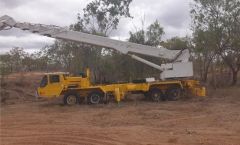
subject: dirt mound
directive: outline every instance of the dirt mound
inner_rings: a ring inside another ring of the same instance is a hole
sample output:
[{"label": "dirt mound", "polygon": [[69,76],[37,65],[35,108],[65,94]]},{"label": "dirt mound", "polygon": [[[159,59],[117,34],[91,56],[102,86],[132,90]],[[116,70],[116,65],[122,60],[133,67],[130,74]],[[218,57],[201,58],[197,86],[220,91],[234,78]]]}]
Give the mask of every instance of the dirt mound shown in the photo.
[{"label": "dirt mound", "polygon": [[37,88],[43,74],[44,73],[34,72],[30,72],[26,73],[18,73],[12,74],[8,76],[5,78],[4,79],[1,86],[1,103],[4,104],[13,104],[23,102],[35,101],[35,94],[36,88]]}]

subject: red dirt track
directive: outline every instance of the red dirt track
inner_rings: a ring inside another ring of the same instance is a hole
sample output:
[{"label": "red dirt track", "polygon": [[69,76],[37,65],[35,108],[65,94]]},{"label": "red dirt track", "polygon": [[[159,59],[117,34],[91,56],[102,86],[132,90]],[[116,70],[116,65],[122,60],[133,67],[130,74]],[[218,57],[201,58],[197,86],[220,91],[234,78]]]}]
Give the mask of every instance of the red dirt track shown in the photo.
[{"label": "red dirt track", "polygon": [[1,120],[0,145],[78,145],[76,144],[84,145],[240,145],[240,87],[224,89],[220,89],[215,92],[208,90],[208,97],[204,98],[195,98],[184,100],[154,103],[137,100],[131,97],[128,101],[122,102],[119,106],[113,102],[107,105],[87,105],[65,106],[61,105],[61,100],[56,100],[46,101],[42,100],[36,101],[33,95],[35,89],[30,87],[38,84],[33,80],[39,80],[39,77],[30,80],[25,87],[14,84],[14,82],[6,85],[7,97],[1,105]]},{"label": "red dirt track", "polygon": [[155,103],[139,101],[137,102],[124,102],[119,106],[113,103],[106,105],[90,106],[84,105],[71,107],[59,105],[59,102],[39,102],[25,103],[10,105],[4,105],[1,109],[1,144],[7,145],[11,144],[34,145],[32,144],[45,145],[72,145],[76,144],[91,145],[99,144],[108,145],[133,145],[137,144],[142,145],[155,145],[159,144],[168,145],[196,144],[203,145],[240,145],[240,104],[239,97],[237,101],[229,101],[225,98],[210,98],[212,99],[193,100],[189,101],[165,102]]}]

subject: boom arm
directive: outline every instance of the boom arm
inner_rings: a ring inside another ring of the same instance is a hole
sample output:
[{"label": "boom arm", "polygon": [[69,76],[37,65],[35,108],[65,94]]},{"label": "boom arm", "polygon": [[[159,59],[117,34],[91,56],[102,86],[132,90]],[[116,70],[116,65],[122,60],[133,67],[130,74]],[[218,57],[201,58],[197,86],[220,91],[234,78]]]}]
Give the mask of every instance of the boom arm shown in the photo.
[{"label": "boom arm", "polygon": [[[165,48],[161,47],[154,47],[128,42],[110,39],[109,38],[95,35],[87,34],[82,32],[72,31],[65,28],[60,27],[51,25],[36,24],[28,23],[23,23],[17,22],[12,18],[6,15],[1,17],[0,18],[0,31],[3,30],[9,29],[13,27],[18,28],[23,30],[27,30],[33,33],[38,33],[38,34],[58,39],[68,40],[77,42],[81,42],[91,44],[108,48],[117,50],[118,51],[124,54],[129,54],[132,58],[142,62],[153,67],[162,71],[173,69],[173,66],[169,66],[163,65],[160,66],[158,65],[143,59],[131,53],[136,53],[150,56],[162,58],[170,60],[181,63],[187,63],[189,58],[189,51],[187,50],[179,51],[181,50],[169,50]],[[163,79],[169,77],[162,77]],[[190,76],[188,75],[184,75],[184,77],[186,76]],[[172,76],[175,77],[179,77],[177,76]]]}]

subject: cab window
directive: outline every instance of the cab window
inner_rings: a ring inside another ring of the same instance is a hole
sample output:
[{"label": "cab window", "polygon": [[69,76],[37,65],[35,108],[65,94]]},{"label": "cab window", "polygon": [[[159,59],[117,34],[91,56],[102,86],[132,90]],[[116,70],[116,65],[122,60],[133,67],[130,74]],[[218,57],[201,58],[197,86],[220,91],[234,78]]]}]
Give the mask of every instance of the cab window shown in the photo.
[{"label": "cab window", "polygon": [[48,81],[46,74],[45,77],[44,75],[41,81],[40,86],[41,87],[45,87],[47,85]]},{"label": "cab window", "polygon": [[60,82],[60,78],[59,75],[50,75],[49,77],[50,83],[59,83]]}]

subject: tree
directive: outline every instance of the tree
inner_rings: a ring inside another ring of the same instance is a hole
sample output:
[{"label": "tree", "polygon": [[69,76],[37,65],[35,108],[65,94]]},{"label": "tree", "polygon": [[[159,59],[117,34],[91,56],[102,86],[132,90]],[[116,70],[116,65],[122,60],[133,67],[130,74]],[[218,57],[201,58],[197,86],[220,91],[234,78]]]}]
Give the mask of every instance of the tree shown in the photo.
[{"label": "tree", "polygon": [[[205,40],[209,40],[207,47],[210,51],[219,56],[223,59],[226,65],[231,69],[232,73],[232,85],[235,85],[237,82],[237,75],[240,69],[240,46],[239,48],[240,39],[239,34],[240,36],[240,1],[236,0],[214,0],[210,1],[204,0],[194,0],[196,4],[194,4],[191,12],[193,20],[193,26],[195,34],[202,35],[197,32],[203,32],[207,33]],[[203,49],[199,51],[206,51]]]},{"label": "tree", "polygon": [[11,55],[9,54],[1,54],[0,57],[0,62],[1,74],[5,74],[6,72],[6,74],[11,73],[11,69],[12,67],[10,63],[11,57]]},{"label": "tree", "polygon": [[215,45],[210,37],[211,36],[210,31],[209,31],[198,30],[194,32],[193,37],[193,41],[195,45],[193,51],[196,55],[197,62],[200,69],[201,70],[197,70],[200,72],[201,79],[203,82],[207,82],[208,78],[208,72],[210,67],[212,63],[212,62],[216,56],[216,52],[214,50]]},{"label": "tree", "polygon": [[154,46],[158,46],[160,45],[162,36],[164,33],[163,29],[160,24],[159,21],[156,20],[156,21],[147,28],[146,37],[147,35],[147,40],[146,45]]},{"label": "tree", "polygon": [[131,32],[130,30],[129,34],[130,34],[129,42],[132,42],[140,44],[148,45],[152,46],[156,46],[160,45],[161,41],[161,39],[164,33],[163,29],[158,21],[156,19],[156,21],[147,27],[147,30],[143,30],[143,28],[140,30],[135,31],[137,32]]},{"label": "tree", "polygon": [[92,34],[94,34],[100,33],[106,36],[108,35],[108,33],[115,29],[117,29],[117,26],[121,17],[131,17],[130,13],[129,12],[129,6],[132,1],[132,0],[96,0],[89,3],[84,10],[83,20],[81,20],[80,14],[78,18],[84,25],[85,29],[89,31],[89,29]]},{"label": "tree", "polygon": [[[111,76],[110,72],[110,68],[111,63],[107,62],[105,58],[108,58],[109,62],[113,60],[112,55],[114,52],[98,46],[95,46],[83,43],[78,43],[62,41],[57,40],[54,45],[48,47],[49,51],[48,50],[48,54],[52,58],[58,63],[63,65],[65,69],[71,72],[78,73],[82,69],[88,67],[91,69],[93,76],[95,82],[101,82],[105,79],[107,75]],[[91,34],[98,35],[106,37],[111,33],[111,31],[116,29],[120,19],[124,17],[127,18],[131,17],[129,11],[129,6],[132,0],[117,0],[119,1],[111,0],[94,0],[88,4],[84,9],[83,14],[78,14],[76,23],[71,25],[70,29],[75,31],[79,31]],[[107,51],[108,52],[103,55],[102,53]]]},{"label": "tree", "polygon": [[129,32],[130,36],[129,40],[127,41],[132,42],[145,45],[146,43],[146,38],[147,40],[145,33],[146,33],[145,30],[139,30],[135,32],[130,32],[132,31]]},{"label": "tree", "polygon": [[[143,27],[135,32],[129,32],[130,36],[128,41],[140,44],[154,46],[156,47],[159,46],[162,40],[161,39],[164,33],[163,29],[158,21],[157,20],[150,24],[145,31],[143,28]],[[127,56],[121,56],[125,58],[124,59],[120,61],[123,65],[122,67],[129,72],[131,72],[129,74],[131,78],[138,78],[147,77],[151,76],[155,74],[159,75],[158,71],[155,69],[146,65],[143,65],[142,63],[135,60],[133,60]],[[161,63],[162,59],[145,56],[140,56],[142,57],[157,64],[157,63]],[[127,66],[129,68],[127,68],[123,66]]]},{"label": "tree", "polygon": [[168,49],[174,50],[178,50],[189,49],[192,47],[189,41],[189,38],[185,37],[182,38],[178,37],[174,37],[172,38],[165,41],[166,42],[161,42],[161,45]]},{"label": "tree", "polygon": [[23,65],[22,63],[24,56],[25,58],[26,52],[24,52],[23,48],[15,47],[14,48],[10,50],[9,54],[11,57],[8,63],[10,64],[11,68],[11,72],[17,71],[21,71],[19,70],[23,69]]},{"label": "tree", "polygon": [[4,82],[4,80],[5,76],[6,76],[11,73],[11,64],[8,62],[10,62],[11,56],[8,54],[1,54],[0,57],[0,71],[1,83],[1,87]]},{"label": "tree", "polygon": [[108,36],[111,31],[117,29],[117,27],[119,23],[121,18],[132,18],[129,12],[129,6],[132,1],[133,0],[117,0],[119,1],[111,0],[95,0],[91,2],[87,4],[87,5],[83,10],[83,14],[78,13],[77,16],[77,22],[74,24],[70,25],[70,29],[74,30],[75,31],[79,31],[92,34],[104,36]]}]

